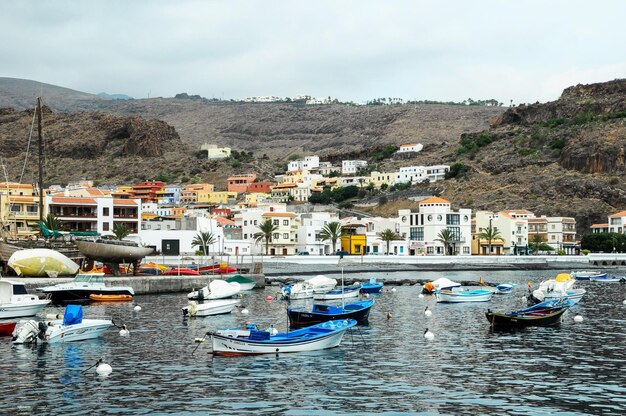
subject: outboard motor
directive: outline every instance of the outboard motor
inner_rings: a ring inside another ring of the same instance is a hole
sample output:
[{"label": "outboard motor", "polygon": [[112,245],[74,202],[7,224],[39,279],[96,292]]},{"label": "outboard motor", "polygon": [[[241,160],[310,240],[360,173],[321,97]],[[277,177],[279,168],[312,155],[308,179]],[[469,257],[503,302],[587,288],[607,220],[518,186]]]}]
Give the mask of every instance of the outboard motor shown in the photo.
[{"label": "outboard motor", "polygon": [[198,299],[201,303],[204,299],[204,292],[203,288],[200,288],[198,291]]},{"label": "outboard motor", "polygon": [[13,338],[11,342],[18,344],[30,343],[36,341],[38,336],[40,332],[40,328],[38,324],[43,324],[45,328],[45,323],[32,320],[24,321],[20,326],[15,329]]},{"label": "outboard motor", "polygon": [[38,338],[42,340],[45,340],[47,330],[47,326],[45,322],[41,322],[41,320],[38,324],[39,333],[38,334]]}]

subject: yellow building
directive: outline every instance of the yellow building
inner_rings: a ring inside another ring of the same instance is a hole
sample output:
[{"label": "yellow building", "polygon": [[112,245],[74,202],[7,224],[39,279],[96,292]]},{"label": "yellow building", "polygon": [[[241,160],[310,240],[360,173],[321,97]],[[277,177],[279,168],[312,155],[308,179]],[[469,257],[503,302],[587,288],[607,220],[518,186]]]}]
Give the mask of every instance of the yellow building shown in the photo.
[{"label": "yellow building", "polygon": [[227,204],[237,199],[238,193],[230,191],[211,192],[197,191],[197,203]]},{"label": "yellow building", "polygon": [[374,184],[375,187],[379,189],[382,184],[386,184],[390,186],[393,184],[397,176],[397,172],[380,172],[374,171],[370,173],[369,182]]},{"label": "yellow building", "polygon": [[[11,238],[26,239],[31,238],[39,233],[36,227],[39,220],[39,198],[37,190],[33,185],[29,184],[7,183],[0,186],[0,218],[8,231]],[[44,206],[44,216],[46,214]]]},{"label": "yellow building", "polygon": [[270,194],[266,193],[248,193],[250,194],[245,194],[245,203],[249,206],[256,206],[260,203],[270,202],[271,198]]},{"label": "yellow building", "polygon": [[342,230],[343,234],[341,238],[341,250],[347,252],[348,254],[359,255],[363,254],[367,245],[367,242],[364,225],[355,224],[343,225]]}]

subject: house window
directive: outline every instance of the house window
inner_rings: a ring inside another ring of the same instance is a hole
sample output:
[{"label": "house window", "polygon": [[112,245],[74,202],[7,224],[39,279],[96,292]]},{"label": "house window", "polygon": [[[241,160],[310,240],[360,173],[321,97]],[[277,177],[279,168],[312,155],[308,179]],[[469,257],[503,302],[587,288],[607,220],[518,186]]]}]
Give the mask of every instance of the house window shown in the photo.
[{"label": "house window", "polygon": [[109,231],[109,224],[108,222],[104,222],[103,225],[103,231]]},{"label": "house window", "polygon": [[247,220],[244,220],[244,226],[247,226]]},{"label": "house window", "polygon": [[470,248],[468,247],[463,247],[463,254],[470,254]]},{"label": "house window", "polygon": [[257,225],[257,220],[254,220],[254,225]]},{"label": "house window", "polygon": [[283,220],[283,226],[288,226],[289,224],[289,220]]},{"label": "house window", "polygon": [[434,254],[434,247],[432,246],[428,246],[427,249],[427,254]]},{"label": "house window", "polygon": [[279,220],[275,219],[277,220],[273,220],[273,225],[274,225],[278,226],[279,224]]},{"label": "house window", "polygon": [[273,236],[274,239],[279,239],[280,235],[279,233],[274,233]]},{"label": "house window", "polygon": [[460,227],[448,227],[448,230],[451,234],[453,238],[453,241],[460,241],[461,239],[460,234]]},{"label": "house window", "polygon": [[287,233],[283,233],[283,239],[289,239],[289,234]]},{"label": "house window", "polygon": [[446,214],[446,221],[447,225],[459,225],[460,223],[460,215],[458,214]]},{"label": "house window", "polygon": [[111,215],[109,213],[109,209],[108,207],[104,207],[103,210],[103,216],[107,216]]},{"label": "house window", "polygon": [[247,240],[248,238],[248,234],[244,234],[243,237],[244,240]]}]

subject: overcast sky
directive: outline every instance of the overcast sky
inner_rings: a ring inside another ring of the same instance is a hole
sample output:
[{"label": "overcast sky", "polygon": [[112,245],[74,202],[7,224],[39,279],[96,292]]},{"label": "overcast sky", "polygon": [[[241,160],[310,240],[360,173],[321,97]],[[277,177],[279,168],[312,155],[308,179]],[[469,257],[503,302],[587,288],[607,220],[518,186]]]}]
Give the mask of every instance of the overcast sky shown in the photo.
[{"label": "overcast sky", "polygon": [[30,79],[92,93],[123,93],[138,98],[159,96],[170,97],[181,92],[219,98],[241,98],[264,95],[293,96],[301,94],[359,102],[378,97],[439,100],[496,99],[506,104],[554,100],[570,85],[605,81],[626,77],[626,1],[555,1],[551,0],[523,1],[389,1],[317,1],[199,1],[183,0],[161,1],[19,1],[1,0],[0,17],[0,76]]}]

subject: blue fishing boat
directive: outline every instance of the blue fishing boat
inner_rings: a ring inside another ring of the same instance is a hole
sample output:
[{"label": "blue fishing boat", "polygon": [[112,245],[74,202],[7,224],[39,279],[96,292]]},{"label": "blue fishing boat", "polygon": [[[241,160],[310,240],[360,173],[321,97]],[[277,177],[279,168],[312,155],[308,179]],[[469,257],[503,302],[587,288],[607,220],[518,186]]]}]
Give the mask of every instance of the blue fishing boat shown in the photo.
[{"label": "blue fishing boat", "polygon": [[361,285],[360,293],[380,293],[383,287],[383,283],[381,282],[377,282],[376,277],[371,277],[369,282],[363,283]]},{"label": "blue fishing boat", "polygon": [[626,276],[613,276],[604,275],[604,276],[589,277],[589,281],[595,282],[614,283],[626,283]]},{"label": "blue fishing boat", "polygon": [[289,332],[273,334],[269,331],[263,331],[250,327],[243,330],[224,330],[210,331],[206,334],[211,340],[213,354],[217,355],[234,356],[254,354],[259,354],[310,351],[332,348],[339,345],[346,331],[357,324],[357,320],[349,319],[343,320],[332,320]]},{"label": "blue fishing boat", "polygon": [[323,304],[314,304],[310,310],[303,307],[296,307],[288,308],[288,314],[289,322],[291,327],[299,327],[311,325],[332,320],[343,319],[354,319],[360,324],[367,323],[371,307],[376,303],[371,299],[367,299],[338,306]]},{"label": "blue fishing boat", "polygon": [[594,279],[603,279],[608,277],[607,273],[598,272],[594,271],[576,271],[571,273],[571,276],[576,280],[584,280],[588,281]]},{"label": "blue fishing boat", "polygon": [[499,294],[506,294],[511,293],[516,286],[516,284],[514,283],[503,283],[496,286],[495,285],[495,289],[494,293]]}]

